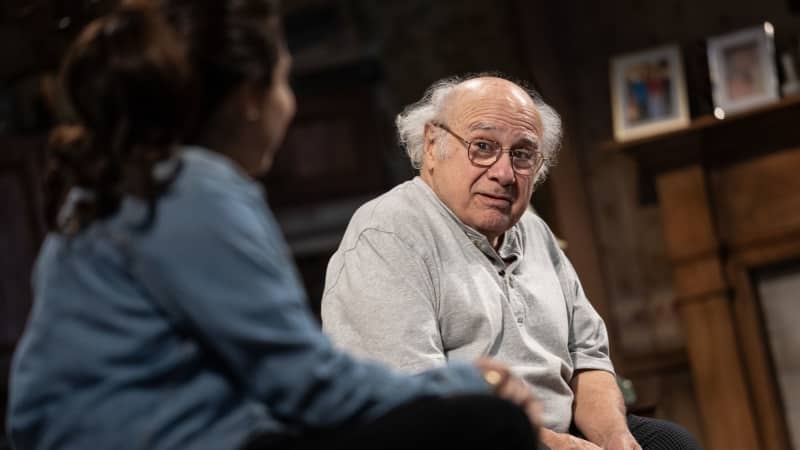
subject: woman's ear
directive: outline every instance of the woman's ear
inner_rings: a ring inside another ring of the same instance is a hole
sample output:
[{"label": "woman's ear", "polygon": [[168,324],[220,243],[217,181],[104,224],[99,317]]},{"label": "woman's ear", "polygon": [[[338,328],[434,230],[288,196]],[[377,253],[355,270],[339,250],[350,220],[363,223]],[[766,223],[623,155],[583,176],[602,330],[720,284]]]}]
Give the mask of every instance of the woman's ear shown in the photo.
[{"label": "woman's ear", "polygon": [[232,102],[239,111],[240,117],[242,117],[248,122],[256,122],[260,120],[264,111],[264,97],[266,94],[263,88],[259,88],[255,83],[247,82],[243,82],[236,88],[231,97]]}]

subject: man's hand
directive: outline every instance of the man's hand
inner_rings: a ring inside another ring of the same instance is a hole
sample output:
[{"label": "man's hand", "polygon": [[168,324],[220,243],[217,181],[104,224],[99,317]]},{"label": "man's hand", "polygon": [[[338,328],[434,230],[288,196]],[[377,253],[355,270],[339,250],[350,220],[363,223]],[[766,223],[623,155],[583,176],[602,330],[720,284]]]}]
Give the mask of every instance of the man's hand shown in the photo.
[{"label": "man's hand", "polygon": [[493,387],[495,395],[511,402],[518,406],[524,410],[532,426],[537,429],[541,426],[539,419],[540,414],[539,405],[535,400],[528,385],[520,378],[512,373],[506,365],[490,358],[483,357],[476,360],[474,364],[483,374],[489,384]]},{"label": "man's hand", "polygon": [[602,448],[605,450],[642,450],[641,448],[632,435],[628,430],[622,430],[611,434],[610,434],[603,444]]},{"label": "man's hand", "polygon": [[576,372],[570,384],[575,394],[574,407],[574,423],[584,436],[589,440],[596,443],[606,450],[641,450],[628,429],[623,399],[613,374],[599,370],[585,370]]},{"label": "man's hand", "polygon": [[602,448],[590,442],[568,434],[559,433],[543,428],[540,431],[540,440],[552,450],[600,450]]}]

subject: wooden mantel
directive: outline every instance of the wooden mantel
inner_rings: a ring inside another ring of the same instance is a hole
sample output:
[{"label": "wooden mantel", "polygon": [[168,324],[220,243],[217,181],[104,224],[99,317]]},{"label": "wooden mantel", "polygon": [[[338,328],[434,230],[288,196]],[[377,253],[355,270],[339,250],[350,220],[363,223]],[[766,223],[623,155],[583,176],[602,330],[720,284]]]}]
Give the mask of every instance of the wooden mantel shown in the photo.
[{"label": "wooden mantel", "polygon": [[785,416],[773,367],[771,351],[765,338],[763,317],[753,281],[753,271],[769,266],[800,259],[800,96],[720,121],[709,116],[697,119],[686,129],[625,143],[605,144],[605,150],[625,152],[635,159],[642,176],[655,184],[665,235],[667,250],[674,272],[674,287],[685,337],[708,450],[783,450],[791,448]]}]

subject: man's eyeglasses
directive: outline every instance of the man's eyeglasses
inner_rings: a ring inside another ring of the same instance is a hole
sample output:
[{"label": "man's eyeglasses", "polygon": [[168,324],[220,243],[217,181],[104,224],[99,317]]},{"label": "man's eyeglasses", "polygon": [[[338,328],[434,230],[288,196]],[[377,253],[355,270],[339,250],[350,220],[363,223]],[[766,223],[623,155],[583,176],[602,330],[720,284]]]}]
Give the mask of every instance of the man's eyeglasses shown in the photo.
[{"label": "man's eyeglasses", "polygon": [[476,139],[469,141],[459,136],[443,123],[437,122],[431,122],[431,124],[446,131],[458,140],[466,147],[469,160],[475,165],[482,167],[490,167],[498,161],[502,153],[509,153],[511,161],[511,165],[515,173],[522,175],[530,175],[538,171],[541,167],[544,161],[542,154],[538,150],[522,148],[510,148],[506,151],[499,143],[495,141],[484,139]]}]

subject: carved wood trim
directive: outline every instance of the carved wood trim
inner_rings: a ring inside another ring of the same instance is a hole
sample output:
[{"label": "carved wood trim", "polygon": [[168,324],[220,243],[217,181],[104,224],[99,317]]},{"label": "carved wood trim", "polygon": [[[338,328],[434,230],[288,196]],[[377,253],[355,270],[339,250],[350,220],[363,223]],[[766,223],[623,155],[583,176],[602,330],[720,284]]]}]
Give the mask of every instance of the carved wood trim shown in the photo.
[{"label": "carved wood trim", "polygon": [[704,302],[685,303],[679,310],[688,342],[688,351],[708,447],[712,450],[750,450],[762,448],[758,443],[753,410],[738,353],[732,315],[728,298],[724,296],[715,296]]},{"label": "carved wood trim", "polygon": [[[772,356],[764,326],[763,312],[752,282],[752,269],[763,265],[751,260],[750,264],[734,259],[728,263],[728,273],[734,287],[734,297],[733,308],[736,330],[739,336],[740,353],[745,364],[746,374],[751,391],[760,433],[762,448],[766,450],[781,450],[791,448],[785,413],[777,383]],[[766,259],[761,263],[769,263]]]},{"label": "carved wood trim", "polygon": [[680,314],[687,340],[687,348],[708,447],[713,450],[747,450],[759,448],[754,411],[747,386],[744,367],[740,358],[730,301],[729,285],[722,268],[719,239],[705,173],[701,166],[696,165],[661,174],[656,181],[668,253],[674,266],[674,279]]}]

